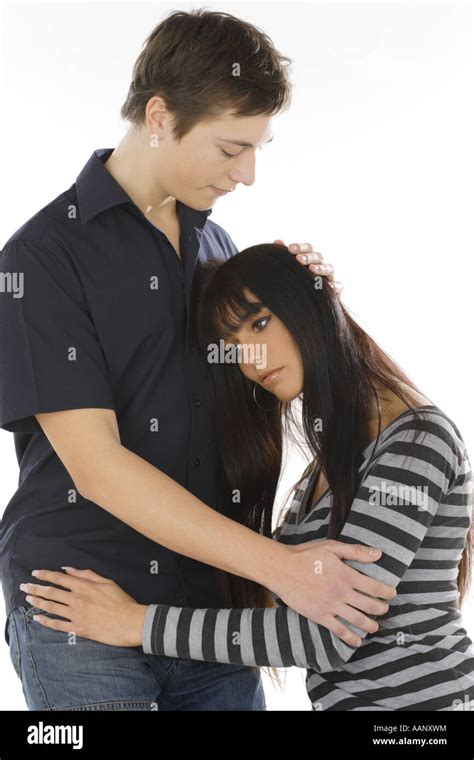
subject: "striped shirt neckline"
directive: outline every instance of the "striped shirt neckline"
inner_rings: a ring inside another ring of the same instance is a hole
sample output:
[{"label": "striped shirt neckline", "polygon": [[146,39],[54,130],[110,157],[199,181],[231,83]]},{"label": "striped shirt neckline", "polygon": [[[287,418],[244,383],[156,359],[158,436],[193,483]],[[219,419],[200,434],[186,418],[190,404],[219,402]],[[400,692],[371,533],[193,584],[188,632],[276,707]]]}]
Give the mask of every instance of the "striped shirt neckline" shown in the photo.
[{"label": "striped shirt neckline", "polygon": [[[313,469],[299,487],[304,488],[304,496],[299,505],[297,512],[297,516],[296,523],[299,524],[300,520],[304,520],[309,514],[313,510],[332,493],[329,487],[307,511],[309,501],[313,491],[314,485],[320,472],[320,466],[315,458],[313,465]],[[395,418],[381,430],[379,436],[372,439],[362,451],[363,461],[360,466],[359,471],[365,466],[367,458],[365,454],[371,447],[375,447],[376,441],[380,442],[385,439],[385,434],[394,425],[407,415],[413,415],[414,411],[421,411],[427,409],[433,409],[443,414],[437,405],[432,404],[418,406],[413,409],[407,409]]]}]

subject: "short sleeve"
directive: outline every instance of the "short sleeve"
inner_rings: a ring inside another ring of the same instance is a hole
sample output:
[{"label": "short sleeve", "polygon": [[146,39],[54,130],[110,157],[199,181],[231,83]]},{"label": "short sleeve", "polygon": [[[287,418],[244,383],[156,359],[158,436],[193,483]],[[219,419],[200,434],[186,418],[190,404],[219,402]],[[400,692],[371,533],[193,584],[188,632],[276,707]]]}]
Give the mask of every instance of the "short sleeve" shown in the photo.
[{"label": "short sleeve", "polygon": [[239,249],[229,234],[228,236],[231,253],[231,257],[232,256],[236,255],[239,251]]},{"label": "short sleeve", "polygon": [[34,414],[77,408],[114,408],[112,388],[108,376],[106,361],[89,311],[81,282],[74,265],[66,252],[52,250],[34,241],[17,240],[8,243],[0,257],[0,396],[0,427],[11,432],[40,432],[41,428]]}]

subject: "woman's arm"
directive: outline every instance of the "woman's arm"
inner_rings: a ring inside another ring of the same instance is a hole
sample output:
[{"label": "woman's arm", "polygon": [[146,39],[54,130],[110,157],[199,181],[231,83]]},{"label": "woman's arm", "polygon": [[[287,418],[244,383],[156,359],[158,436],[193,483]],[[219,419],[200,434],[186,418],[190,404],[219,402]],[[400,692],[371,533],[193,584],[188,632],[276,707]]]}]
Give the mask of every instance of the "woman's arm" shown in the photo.
[{"label": "woman's arm", "polygon": [[[263,536],[211,508],[163,472],[121,444],[116,416],[112,410],[83,408],[36,415],[53,447],[82,495],[150,539],[179,553],[236,575],[253,580],[277,593],[288,604],[302,614],[331,628],[338,636],[352,638],[354,633],[335,619],[338,606],[353,596],[355,589],[373,597],[391,597],[396,591],[346,566],[342,559],[355,559],[372,563],[374,559],[363,546],[349,546],[336,542],[321,542],[297,553],[271,538]],[[364,602],[354,612],[371,631],[372,620],[364,615],[366,599],[361,596]],[[314,573],[315,562],[323,562],[328,572],[318,575]]]},{"label": "woman's arm", "polygon": [[[340,541],[376,544],[384,550],[379,562],[361,568],[365,573],[386,583],[397,586],[413,559],[425,536],[440,502],[446,495],[459,470],[459,454],[456,442],[443,428],[433,425],[420,443],[413,443],[414,428],[405,429],[390,439],[373,461],[370,472],[361,483],[340,536]],[[245,609],[193,609],[150,604],[145,615],[143,630],[143,648],[145,653],[216,662],[265,666],[298,666],[324,672],[338,669],[351,658],[356,648],[346,644],[326,629],[286,607]],[[392,495],[386,504],[376,498],[384,491]],[[365,631],[349,625],[362,638],[367,637]],[[360,567],[358,562],[348,562],[354,567]],[[424,490],[413,491],[413,487]]]}]

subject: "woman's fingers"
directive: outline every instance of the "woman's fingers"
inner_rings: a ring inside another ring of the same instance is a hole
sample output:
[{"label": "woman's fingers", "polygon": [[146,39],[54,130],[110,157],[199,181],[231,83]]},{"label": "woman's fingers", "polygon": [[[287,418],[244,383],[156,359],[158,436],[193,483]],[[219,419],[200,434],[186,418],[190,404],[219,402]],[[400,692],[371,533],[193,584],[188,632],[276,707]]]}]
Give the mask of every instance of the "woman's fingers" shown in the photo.
[{"label": "woman's fingers", "polygon": [[32,572],[33,577],[45,580],[71,590],[79,590],[84,587],[83,581],[91,581],[105,583],[114,583],[109,579],[101,576],[91,570],[78,570],[74,568],[68,568],[68,572],[51,571],[43,569],[36,570]]},{"label": "woman's fingers", "polygon": [[71,622],[67,622],[41,615],[37,615],[33,616],[34,620],[44,626],[55,630],[60,631],[67,633],[71,633]]},{"label": "woman's fingers", "polygon": [[[39,584],[26,583],[20,585],[20,589],[29,595],[33,595],[37,598],[41,598],[62,603],[66,605],[71,601],[71,592]],[[27,596],[28,602],[29,600]]]},{"label": "woman's fingers", "polygon": [[31,596],[29,595],[25,598],[35,607],[50,613],[59,615],[67,619],[70,612],[70,608],[65,605],[57,603],[52,601],[46,600],[38,596]]},{"label": "woman's fingers", "polygon": [[95,582],[106,583],[115,583],[111,579],[103,577],[94,571],[90,569],[77,569],[72,567],[64,566],[63,565],[63,569],[70,575],[87,580]]},{"label": "woman's fingers", "polygon": [[81,580],[73,578],[66,573],[41,569],[39,570],[35,570],[31,573],[36,579],[45,580],[51,583],[61,586],[66,589],[73,590],[78,590],[81,584]]}]

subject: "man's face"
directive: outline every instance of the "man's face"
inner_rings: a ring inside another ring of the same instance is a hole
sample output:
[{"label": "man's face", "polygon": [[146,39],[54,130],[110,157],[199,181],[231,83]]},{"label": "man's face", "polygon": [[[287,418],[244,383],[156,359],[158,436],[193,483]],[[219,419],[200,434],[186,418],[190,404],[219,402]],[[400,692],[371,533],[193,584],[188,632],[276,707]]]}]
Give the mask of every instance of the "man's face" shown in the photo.
[{"label": "man's face", "polygon": [[179,143],[172,137],[169,122],[161,134],[156,152],[156,170],[162,184],[168,193],[194,209],[201,210],[211,208],[222,195],[217,190],[233,191],[240,183],[250,186],[255,180],[256,152],[272,139],[271,125],[272,117],[267,115],[244,117],[231,116],[228,112],[215,119],[197,124]]}]

